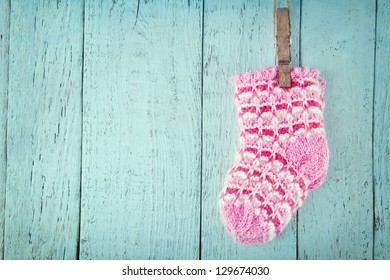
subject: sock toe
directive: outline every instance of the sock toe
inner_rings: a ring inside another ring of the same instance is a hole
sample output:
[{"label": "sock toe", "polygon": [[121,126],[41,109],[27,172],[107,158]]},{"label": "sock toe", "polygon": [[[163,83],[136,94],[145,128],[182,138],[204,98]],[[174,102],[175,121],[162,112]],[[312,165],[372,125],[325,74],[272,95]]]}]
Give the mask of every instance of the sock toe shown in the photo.
[{"label": "sock toe", "polygon": [[256,214],[256,208],[251,205],[243,204],[237,205],[236,202],[225,202],[220,208],[222,220],[227,230],[230,234],[238,243],[247,244],[251,244],[264,243],[269,241],[276,237],[276,231],[275,227],[273,223],[264,221],[261,215]]}]

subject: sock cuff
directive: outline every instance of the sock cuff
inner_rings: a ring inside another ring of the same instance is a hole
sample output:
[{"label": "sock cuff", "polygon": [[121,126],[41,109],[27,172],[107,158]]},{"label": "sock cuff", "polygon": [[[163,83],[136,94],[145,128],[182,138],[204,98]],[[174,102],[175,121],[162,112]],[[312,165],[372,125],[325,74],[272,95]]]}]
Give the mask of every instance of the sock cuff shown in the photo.
[{"label": "sock cuff", "polygon": [[[277,84],[278,76],[278,66],[274,66],[270,67],[266,67],[252,72],[240,73],[230,78],[230,82],[238,88],[245,87],[251,85],[259,84],[263,83],[267,84],[276,82],[274,86],[278,85]],[[303,79],[318,80],[323,89],[327,83],[319,77],[319,70],[314,68],[306,67],[291,67],[291,77],[293,85],[294,82],[299,83]]]}]

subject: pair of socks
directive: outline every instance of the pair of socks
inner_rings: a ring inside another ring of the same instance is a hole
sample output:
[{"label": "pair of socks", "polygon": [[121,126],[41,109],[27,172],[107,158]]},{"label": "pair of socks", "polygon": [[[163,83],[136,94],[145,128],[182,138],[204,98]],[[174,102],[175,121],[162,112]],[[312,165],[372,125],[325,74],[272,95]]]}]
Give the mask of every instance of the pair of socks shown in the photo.
[{"label": "pair of socks", "polygon": [[265,243],[278,236],[287,225],[306,198],[309,192],[322,184],[325,179],[327,172],[329,155],[323,119],[325,81],[320,78],[318,70],[306,67],[291,67],[291,79],[292,83],[290,88],[282,88],[278,86],[278,66],[247,73],[235,75],[231,80],[235,87],[235,99],[240,128],[240,147],[233,165],[229,171],[224,188],[220,194],[220,211],[224,226],[237,242],[246,244]]}]

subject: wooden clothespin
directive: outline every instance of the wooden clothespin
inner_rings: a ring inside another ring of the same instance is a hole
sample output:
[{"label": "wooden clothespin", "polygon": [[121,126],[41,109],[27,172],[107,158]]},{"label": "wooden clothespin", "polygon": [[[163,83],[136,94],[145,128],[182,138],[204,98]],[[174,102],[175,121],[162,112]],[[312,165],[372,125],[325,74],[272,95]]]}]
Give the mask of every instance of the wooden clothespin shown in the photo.
[{"label": "wooden clothespin", "polygon": [[276,15],[276,58],[279,71],[279,78],[278,83],[280,87],[288,88],[291,87],[291,76],[290,65],[291,61],[290,44],[290,34],[291,36],[290,27],[290,17],[288,8],[277,8]]}]

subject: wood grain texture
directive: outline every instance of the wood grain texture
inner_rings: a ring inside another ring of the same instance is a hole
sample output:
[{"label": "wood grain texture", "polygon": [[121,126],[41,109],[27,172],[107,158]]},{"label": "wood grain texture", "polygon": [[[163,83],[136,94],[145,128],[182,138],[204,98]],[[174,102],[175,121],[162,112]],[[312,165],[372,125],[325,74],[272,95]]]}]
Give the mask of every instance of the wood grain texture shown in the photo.
[{"label": "wood grain texture", "polygon": [[375,21],[375,1],[362,0],[358,1],[302,1],[301,57],[303,65],[318,68],[327,82],[325,97],[326,103],[325,111],[326,127],[330,152],[330,165],[326,183],[311,193],[299,214],[298,241],[300,259],[372,259],[373,233],[372,151],[372,118]]},{"label": "wood grain texture", "polygon": [[11,11],[9,85],[7,152],[7,175],[5,231],[5,259],[76,259],[79,223],[79,206],[81,139],[81,105],[83,6],[82,1],[12,1]]},{"label": "wood grain texture", "polygon": [[0,260],[3,259],[4,231],[4,220],[6,184],[6,146],[7,124],[7,107],[8,85],[9,45],[9,25],[10,1],[0,1]]},{"label": "wood grain texture", "polygon": [[[318,68],[327,81],[325,114],[330,154],[329,174],[325,184],[311,193],[296,217],[279,237],[268,244],[251,246],[235,244],[224,228],[218,214],[218,196],[238,148],[238,122],[233,97],[233,88],[227,80],[234,74],[275,64],[273,1],[221,0],[168,1],[86,0],[84,13],[84,1],[67,0],[55,1],[0,0],[0,259],[258,259],[390,259],[390,82],[388,73],[390,57],[390,4],[385,0],[305,1],[291,0],[292,40],[292,64]],[[285,1],[278,1],[280,7],[287,5]]]},{"label": "wood grain texture", "polygon": [[390,80],[389,76],[390,66],[390,28],[388,23],[390,16],[390,2],[383,0],[379,0],[377,10],[377,24],[375,72],[375,89],[374,112],[374,166],[375,216],[374,259],[390,259],[390,163]]},{"label": "wood grain texture", "polygon": [[[218,205],[219,194],[223,187],[226,174],[233,163],[235,154],[238,150],[238,121],[233,98],[233,88],[227,80],[238,72],[252,71],[262,67],[274,65],[275,59],[273,13],[273,1],[224,1],[205,1],[204,20],[204,60],[203,69],[204,73],[203,96],[203,147],[202,226],[202,259],[296,259],[296,219],[292,221],[279,238],[267,244],[250,246],[235,243],[224,228],[219,216]],[[299,34],[299,1],[292,1],[293,12],[292,17],[292,33],[295,39]],[[298,42],[293,48],[292,53],[293,63],[298,63]]]},{"label": "wood grain texture", "polygon": [[197,259],[199,255],[200,202],[201,100],[200,82],[201,78],[201,1],[131,1],[100,1],[86,0],[84,89],[83,106],[83,147],[81,243],[80,259]]}]

